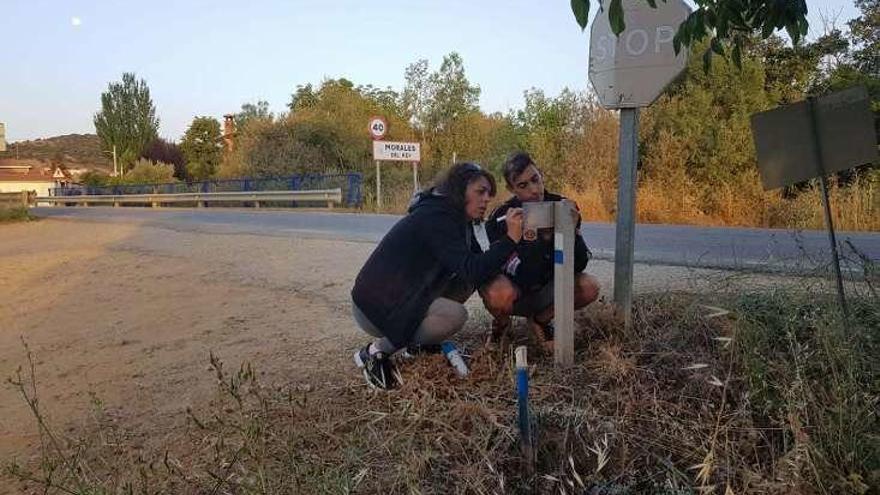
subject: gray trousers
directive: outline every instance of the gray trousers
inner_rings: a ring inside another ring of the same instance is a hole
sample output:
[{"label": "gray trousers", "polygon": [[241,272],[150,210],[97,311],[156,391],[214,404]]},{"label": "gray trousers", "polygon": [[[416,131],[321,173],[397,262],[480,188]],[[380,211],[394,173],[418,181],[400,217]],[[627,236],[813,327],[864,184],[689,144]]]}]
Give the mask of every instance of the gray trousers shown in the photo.
[{"label": "gray trousers", "polygon": [[[437,297],[429,307],[425,317],[413,336],[412,343],[419,345],[432,345],[439,344],[448,339],[463,328],[468,318],[468,314],[463,304],[454,300],[443,297]],[[352,301],[352,311],[355,321],[362,330],[368,334],[379,339],[375,343],[377,348],[386,353],[391,354],[398,350],[366,316]]]}]

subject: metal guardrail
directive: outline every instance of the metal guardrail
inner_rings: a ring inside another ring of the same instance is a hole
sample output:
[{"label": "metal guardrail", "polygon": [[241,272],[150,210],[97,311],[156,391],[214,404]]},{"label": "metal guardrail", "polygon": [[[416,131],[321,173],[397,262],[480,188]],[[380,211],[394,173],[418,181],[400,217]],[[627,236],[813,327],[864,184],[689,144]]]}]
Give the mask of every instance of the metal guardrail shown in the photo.
[{"label": "metal guardrail", "polygon": [[311,173],[270,178],[250,178],[215,180],[196,182],[180,182],[161,184],[137,184],[117,185],[101,187],[78,185],[50,189],[50,196],[111,195],[163,194],[238,192],[273,191],[287,191],[291,190],[302,191],[342,188],[343,202],[347,207],[360,207],[363,201],[363,175],[358,173],[322,174]]},{"label": "metal guardrail", "polygon": [[32,198],[36,196],[33,192],[25,191],[18,192],[0,193],[0,207],[10,208],[21,207],[27,207],[32,202]]},{"label": "metal guardrail", "polygon": [[244,202],[253,203],[255,207],[260,207],[260,202],[312,202],[325,203],[330,208],[343,200],[341,188],[320,190],[226,192],[204,193],[142,194],[107,195],[49,196],[41,196],[34,198],[37,203],[72,204],[87,206],[94,204],[112,204],[118,206],[125,204],[149,204],[155,208],[163,204],[182,203],[196,203],[199,208],[210,202]]}]

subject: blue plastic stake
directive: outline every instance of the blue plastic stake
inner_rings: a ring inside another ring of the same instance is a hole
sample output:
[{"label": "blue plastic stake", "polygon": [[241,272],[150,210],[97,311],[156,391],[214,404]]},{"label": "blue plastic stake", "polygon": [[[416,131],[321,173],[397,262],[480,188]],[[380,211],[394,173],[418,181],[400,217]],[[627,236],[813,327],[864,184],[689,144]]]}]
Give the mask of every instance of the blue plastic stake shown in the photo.
[{"label": "blue plastic stake", "polygon": [[516,368],[517,393],[518,397],[518,422],[520,433],[522,454],[524,458],[528,474],[533,474],[534,470],[534,459],[528,401],[528,392],[529,388],[528,377],[527,350],[525,346],[520,346],[515,350]]}]

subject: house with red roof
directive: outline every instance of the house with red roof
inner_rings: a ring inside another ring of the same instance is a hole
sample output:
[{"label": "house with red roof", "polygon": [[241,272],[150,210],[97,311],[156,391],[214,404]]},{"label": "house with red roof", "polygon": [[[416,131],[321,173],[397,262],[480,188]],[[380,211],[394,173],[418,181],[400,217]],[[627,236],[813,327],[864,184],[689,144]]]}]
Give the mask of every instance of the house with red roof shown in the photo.
[{"label": "house with red roof", "polygon": [[0,192],[35,191],[37,196],[49,196],[52,189],[59,187],[65,187],[73,183],[72,176],[62,168],[49,166],[44,161],[25,159],[0,159]]}]

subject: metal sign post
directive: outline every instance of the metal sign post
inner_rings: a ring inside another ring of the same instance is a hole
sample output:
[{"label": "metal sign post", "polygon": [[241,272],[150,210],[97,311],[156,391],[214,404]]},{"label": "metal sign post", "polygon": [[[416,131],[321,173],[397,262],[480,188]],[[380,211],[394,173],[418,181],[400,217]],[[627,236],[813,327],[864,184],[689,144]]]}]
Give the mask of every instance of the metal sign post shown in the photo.
[{"label": "metal sign post", "polygon": [[828,230],[829,239],[832,256],[832,262],[834,267],[836,278],[839,304],[844,315],[848,318],[848,309],[846,301],[840,265],[840,261],[831,212],[826,175],[825,169],[822,156],[822,144],[819,135],[817,118],[816,103],[815,97],[810,96],[807,101],[810,111],[811,132],[815,143],[816,159],[816,163],[820,177],[821,191],[822,195],[826,226]]},{"label": "metal sign post", "polygon": [[[387,121],[382,116],[374,116],[369,119],[368,128],[371,138],[375,141],[379,141],[383,140],[387,133],[388,129]],[[381,211],[382,205],[381,182],[381,171],[378,157],[374,156],[374,159],[376,159],[376,209]],[[375,156],[375,144],[374,146],[374,154]]]},{"label": "metal sign post", "polygon": [[418,172],[418,162],[414,161],[412,162],[413,180],[414,194],[418,193],[420,189],[419,185]]},{"label": "metal sign post", "polygon": [[865,87],[857,86],[819,97],[811,97],[806,100],[752,115],[751,126],[763,187],[767,190],[798,183],[815,178],[819,179],[826,223],[835,275],[839,302],[843,315],[848,315],[839,256],[828,194],[827,175],[861,165],[878,162],[878,156],[873,114],[870,108],[870,98]]},{"label": "metal sign post", "polygon": [[632,314],[631,316],[634,259],[634,245],[637,181],[639,108],[627,108],[620,110],[619,154],[619,171],[617,205],[615,254],[614,259],[614,300],[623,314],[626,328],[630,328],[632,323]]},{"label": "metal sign post", "polygon": [[628,328],[631,324],[638,147],[638,109],[650,105],[661,93],[686,67],[688,56],[686,49],[675,54],[673,41],[677,28],[690,15],[691,9],[683,0],[665,0],[652,7],[645,0],[623,0],[622,5],[627,17],[627,28],[618,36],[614,34],[607,15],[596,15],[591,28],[589,64],[589,78],[604,109],[620,109],[619,165],[614,284],[614,300],[623,314]]},{"label": "metal sign post", "polygon": [[377,210],[381,210],[382,206],[381,181],[381,177],[380,160],[375,160],[376,168],[376,202]]},{"label": "metal sign post", "polygon": [[420,143],[414,142],[395,142],[379,140],[373,140],[373,156],[376,163],[377,207],[382,208],[381,193],[380,161],[411,162],[413,169],[413,181],[414,193],[419,191],[418,176],[418,164],[420,161]]},{"label": "metal sign post", "polygon": [[373,155],[376,165],[376,210],[382,210],[381,173],[380,161],[408,161],[412,163],[413,177],[413,188],[414,194],[419,192],[418,165],[420,158],[420,143],[406,142],[396,142],[384,141],[389,127],[387,122],[382,116],[374,116],[369,120],[368,127],[373,143]]}]

